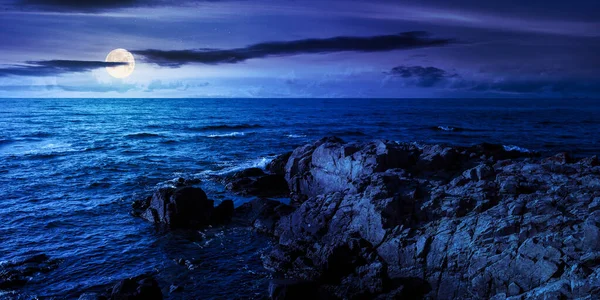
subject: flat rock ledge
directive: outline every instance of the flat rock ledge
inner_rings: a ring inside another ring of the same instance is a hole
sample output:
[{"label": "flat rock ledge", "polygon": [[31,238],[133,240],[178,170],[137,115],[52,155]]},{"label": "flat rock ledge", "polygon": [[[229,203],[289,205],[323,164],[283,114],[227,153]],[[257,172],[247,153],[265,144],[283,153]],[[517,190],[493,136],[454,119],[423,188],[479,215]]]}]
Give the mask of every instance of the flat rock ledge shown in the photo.
[{"label": "flat rock ledge", "polygon": [[270,292],[273,299],[295,299],[297,290],[310,293],[314,299],[340,298],[349,299],[592,299],[600,294],[600,165],[596,157],[574,159],[565,153],[543,158],[531,154],[505,150],[501,145],[486,144],[469,147],[451,147],[440,145],[421,145],[377,140],[366,143],[347,143],[337,138],[325,138],[295,149],[287,160],[283,174],[289,186],[295,211],[283,215],[273,226],[277,246],[263,257],[264,266],[282,278],[271,283]]}]

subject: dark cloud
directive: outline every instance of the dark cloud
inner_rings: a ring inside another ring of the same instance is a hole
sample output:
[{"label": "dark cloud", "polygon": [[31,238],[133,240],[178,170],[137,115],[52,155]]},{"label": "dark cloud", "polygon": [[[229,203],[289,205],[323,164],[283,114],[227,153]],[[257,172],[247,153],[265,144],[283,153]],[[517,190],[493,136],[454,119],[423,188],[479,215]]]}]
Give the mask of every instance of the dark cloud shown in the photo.
[{"label": "dark cloud", "polygon": [[67,73],[74,73],[92,71],[90,70],[112,66],[126,65],[126,62],[113,62],[91,61],[54,60],[48,60],[46,61],[30,61],[23,65],[13,65],[6,67],[0,68],[0,77],[15,76],[34,76],[38,77],[43,76],[55,76]]},{"label": "dark cloud", "polygon": [[29,8],[56,11],[70,11],[89,12],[114,9],[137,6],[146,6],[155,3],[155,1],[124,0],[93,0],[89,1],[81,0],[22,0],[16,3],[18,7],[29,9]]},{"label": "dark cloud", "polygon": [[514,94],[536,94],[540,95],[549,94],[555,94],[564,96],[585,95],[600,95],[600,81],[596,82],[589,80],[561,79],[514,79],[512,80],[504,80],[485,82],[466,82],[461,85],[471,91],[484,92],[511,93]]},{"label": "dark cloud", "polygon": [[212,0],[129,0],[17,0],[12,6],[27,10],[39,10],[61,12],[69,12],[92,13],[115,10],[126,8],[139,7],[169,7],[191,5],[195,3],[214,1]]},{"label": "dark cloud", "polygon": [[396,78],[402,79],[404,84],[413,85],[420,87],[430,88],[434,87],[457,91],[467,91],[498,94],[508,94],[534,96],[552,95],[565,97],[574,96],[600,95],[600,81],[568,78],[556,78],[526,77],[506,79],[496,79],[492,78],[482,79],[468,79],[464,76],[431,66],[398,66],[385,73]]},{"label": "dark cloud", "polygon": [[414,79],[417,86],[426,87],[431,87],[436,85],[444,81],[449,78],[455,77],[459,76],[457,75],[435,67],[409,66],[397,66],[392,69],[388,74],[408,79]]},{"label": "dark cloud", "polygon": [[453,43],[453,39],[430,38],[427,32],[406,32],[395,35],[391,35],[364,37],[336,37],[324,39],[310,39],[280,42],[268,42],[251,45],[243,48],[225,49],[172,50],[158,50],[154,49],[131,51],[134,53],[145,57],[145,61],[162,66],[177,67],[190,63],[213,64],[236,63],[250,59],[274,56],[287,56],[303,54],[328,53],[349,51],[362,52],[375,52],[427,47],[444,46]]}]

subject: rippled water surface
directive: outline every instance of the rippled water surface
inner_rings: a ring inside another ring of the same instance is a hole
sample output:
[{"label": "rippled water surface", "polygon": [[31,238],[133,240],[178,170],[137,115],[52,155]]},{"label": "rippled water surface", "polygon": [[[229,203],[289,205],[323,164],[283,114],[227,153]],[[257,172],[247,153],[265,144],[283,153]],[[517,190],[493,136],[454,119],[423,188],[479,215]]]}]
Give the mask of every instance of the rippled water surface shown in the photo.
[{"label": "rippled water surface", "polygon": [[[472,144],[484,142],[500,143],[517,149],[550,152],[566,150],[579,155],[600,154],[600,102],[593,100],[547,100],[425,99],[421,100],[267,99],[0,99],[0,261],[14,261],[40,252],[61,260],[59,268],[47,274],[38,276],[17,292],[23,295],[64,298],[74,297],[91,288],[145,272],[157,272],[166,295],[172,283],[184,286],[184,291],[172,294],[172,298],[184,297],[223,298],[260,298],[264,296],[268,274],[261,268],[259,255],[270,247],[267,239],[242,228],[211,229],[204,240],[189,232],[159,232],[150,224],[129,215],[131,201],[146,196],[161,183],[180,177],[205,179],[201,185],[214,200],[233,199],[237,205],[248,200],[224,192],[221,185],[207,180],[207,174],[224,173],[251,166],[264,166],[274,155],[327,135],[336,135],[348,140],[382,138],[398,141],[415,141],[431,143]],[[195,262],[192,268],[178,265],[172,260],[181,258]]]}]

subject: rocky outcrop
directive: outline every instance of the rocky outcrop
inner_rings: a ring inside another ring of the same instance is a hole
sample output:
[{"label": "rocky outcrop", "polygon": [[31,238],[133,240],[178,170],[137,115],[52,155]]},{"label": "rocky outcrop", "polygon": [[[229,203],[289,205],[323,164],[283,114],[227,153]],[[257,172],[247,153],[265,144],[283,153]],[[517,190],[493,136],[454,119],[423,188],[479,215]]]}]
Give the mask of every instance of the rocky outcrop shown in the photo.
[{"label": "rocky outcrop", "polygon": [[596,157],[576,160],[563,153],[551,158],[538,158],[529,154],[506,150],[501,146],[487,144],[470,147],[451,147],[436,145],[401,144],[387,141],[376,141],[360,144],[348,144],[336,138],[327,138],[294,150],[287,162],[285,175],[297,209],[279,220],[273,229],[278,242],[273,251],[263,257],[265,266],[283,277],[303,282],[319,283],[318,294],[336,298],[418,299],[424,297],[434,299],[548,299],[583,298],[600,293],[600,167]]},{"label": "rocky outcrop", "polygon": [[281,218],[281,217],[289,215],[293,210],[293,208],[278,201],[260,198],[259,198],[243,204],[234,210],[234,218],[238,223],[250,226],[260,232],[272,235],[275,229],[275,225]]},{"label": "rocky outcrop", "polygon": [[292,152],[287,152],[274,158],[272,161],[267,164],[265,169],[269,172],[273,174],[280,175],[285,175],[286,171],[286,166],[288,161],[292,154]]},{"label": "rocky outcrop", "polygon": [[134,202],[133,206],[134,210],[134,214],[154,223],[166,225],[171,228],[197,228],[213,224],[220,224],[225,223],[231,220],[233,213],[233,203],[230,199],[222,202],[216,207],[214,207],[214,201],[208,199],[204,191],[200,188],[194,187],[170,188],[162,188],[157,191],[150,197],[144,200]]},{"label": "rocky outcrop", "polygon": [[152,300],[162,300],[163,296],[157,281],[151,275],[142,275],[135,277],[122,280],[115,284],[108,299],[117,300],[141,300],[145,299]]},{"label": "rocky outcrop", "polygon": [[[150,274],[144,274],[133,277],[124,279],[117,282],[108,288],[104,287],[104,292],[96,293],[98,292],[90,292],[82,294],[78,299],[81,300],[157,300],[163,300],[163,295],[160,287],[156,279]],[[95,289],[100,287],[94,287]]]},{"label": "rocky outcrop", "polygon": [[0,290],[6,290],[18,288],[26,284],[34,275],[39,274],[47,273],[58,267],[59,261],[51,258],[44,254],[38,254],[40,255],[35,255],[20,261],[8,262],[0,265]]},{"label": "rocky outcrop", "polygon": [[224,179],[227,189],[242,195],[265,197],[285,197],[289,195],[288,185],[283,175],[279,174],[265,174],[263,170],[258,168],[250,168],[238,172]]}]

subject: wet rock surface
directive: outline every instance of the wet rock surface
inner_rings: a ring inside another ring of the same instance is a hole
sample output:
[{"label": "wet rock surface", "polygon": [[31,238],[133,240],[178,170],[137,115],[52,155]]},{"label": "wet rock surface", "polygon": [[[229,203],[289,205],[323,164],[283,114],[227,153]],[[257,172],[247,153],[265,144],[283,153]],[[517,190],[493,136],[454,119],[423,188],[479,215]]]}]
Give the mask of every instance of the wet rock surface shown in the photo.
[{"label": "wet rock surface", "polygon": [[138,276],[124,279],[117,282],[103,292],[99,293],[94,293],[92,292],[83,294],[77,299],[82,300],[142,300],[146,299],[151,300],[162,300],[163,296],[162,292],[156,279],[150,274],[143,274]]},{"label": "wet rock surface", "polygon": [[160,188],[150,197],[144,200],[133,202],[133,211],[134,215],[139,216],[151,222],[165,225],[171,228],[198,228],[209,225],[226,223],[230,221],[233,213],[233,202],[230,200],[225,200],[215,207],[213,200],[209,200],[202,188],[192,187],[169,188]]},{"label": "wet rock surface", "polygon": [[[261,168],[250,168],[238,172],[224,179],[224,183],[226,184],[226,189],[239,194],[248,196],[269,197],[287,197],[289,194],[288,184],[285,178],[282,174],[266,174]],[[279,171],[277,165],[271,168],[275,171]]]},{"label": "wet rock surface", "polygon": [[284,291],[298,286],[292,282],[317,283],[320,297],[354,299],[359,298],[398,299],[541,299],[588,298],[600,292],[600,169],[597,158],[575,159],[564,153],[549,158],[539,158],[532,154],[506,150],[501,146],[487,144],[468,147],[451,147],[439,145],[400,144],[386,140],[352,145],[336,138],[327,138],[295,149],[286,163],[285,174],[296,210],[281,217],[273,227],[278,245],[263,257],[264,266],[278,276],[294,281],[272,284],[271,296],[276,299],[286,299]]},{"label": "wet rock surface", "polygon": [[136,277],[122,280],[113,286],[112,290],[108,299],[115,300],[138,300],[146,299],[153,300],[162,300],[163,296],[157,281],[151,275],[141,275]]},{"label": "wet rock surface", "polygon": [[272,200],[259,198],[243,204],[235,209],[234,216],[235,223],[251,226],[259,232],[270,234],[274,233],[276,223],[283,217],[289,215],[293,210],[293,208],[276,200]]}]

